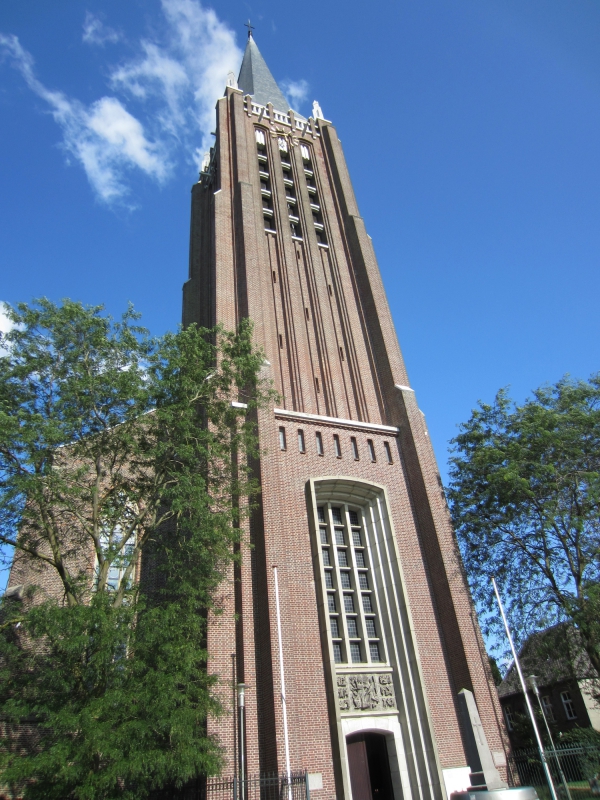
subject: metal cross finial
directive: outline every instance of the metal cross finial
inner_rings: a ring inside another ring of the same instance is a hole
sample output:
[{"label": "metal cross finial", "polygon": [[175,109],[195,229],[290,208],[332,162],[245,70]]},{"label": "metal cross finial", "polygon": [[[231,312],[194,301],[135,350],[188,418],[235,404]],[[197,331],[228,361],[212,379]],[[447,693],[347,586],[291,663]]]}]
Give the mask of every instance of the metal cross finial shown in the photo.
[{"label": "metal cross finial", "polygon": [[248,29],[248,38],[251,38],[252,36],[252,30],[254,30],[254,26],[251,25],[250,20],[248,20],[246,24],[245,22],[244,24]]}]

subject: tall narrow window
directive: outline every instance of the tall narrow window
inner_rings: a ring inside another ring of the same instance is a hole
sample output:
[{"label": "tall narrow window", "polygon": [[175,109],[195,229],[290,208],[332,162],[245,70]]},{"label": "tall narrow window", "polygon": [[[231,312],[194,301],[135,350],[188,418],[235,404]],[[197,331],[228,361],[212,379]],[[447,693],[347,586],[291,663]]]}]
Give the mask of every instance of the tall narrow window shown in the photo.
[{"label": "tall narrow window", "polygon": [[391,450],[389,442],[385,441],[383,443],[386,456],[388,465],[393,463],[393,462]]},{"label": "tall narrow window", "polygon": [[376,457],[374,445],[373,441],[369,438],[367,441],[369,452],[369,454],[371,462],[376,462]]},{"label": "tall narrow window", "polygon": [[563,691],[560,696],[562,701],[566,716],[568,720],[573,720],[577,718],[577,714],[575,708],[571,695],[570,691]]},{"label": "tall narrow window", "polygon": [[300,454],[305,452],[305,443],[304,434],[303,430],[299,429],[298,430],[298,446]]},{"label": "tall narrow window", "polygon": [[[335,505],[324,504],[317,507],[320,549],[322,554],[323,584],[329,614],[331,641],[332,645],[339,644],[339,656],[343,663],[386,663],[385,646],[379,633],[382,629],[379,620],[377,597],[377,580],[370,561],[369,532],[363,525],[362,513],[343,504]],[[334,646],[334,660],[338,657]],[[341,594],[337,602],[335,596]]]},{"label": "tall narrow window", "polygon": [[282,334],[279,334],[279,343],[280,349],[283,349],[283,338]]},{"label": "tall narrow window", "polygon": [[353,456],[354,460],[358,461],[359,459],[359,454],[357,442],[356,437],[351,437],[351,443]]},{"label": "tall narrow window", "polygon": [[316,438],[316,444],[317,454],[322,456],[324,452],[323,449],[323,444],[322,435],[320,432],[316,432],[315,436]]},{"label": "tall narrow window", "polygon": [[551,698],[550,696],[545,696],[541,698],[541,699],[544,712],[548,720],[553,722],[555,719],[554,711]]},{"label": "tall narrow window", "polygon": [[340,442],[339,435],[335,434],[333,436],[335,454],[337,458],[341,458],[342,456]]},{"label": "tall narrow window", "polygon": [[286,449],[286,437],[285,428],[283,427],[279,427],[279,442],[280,450],[285,451]]}]

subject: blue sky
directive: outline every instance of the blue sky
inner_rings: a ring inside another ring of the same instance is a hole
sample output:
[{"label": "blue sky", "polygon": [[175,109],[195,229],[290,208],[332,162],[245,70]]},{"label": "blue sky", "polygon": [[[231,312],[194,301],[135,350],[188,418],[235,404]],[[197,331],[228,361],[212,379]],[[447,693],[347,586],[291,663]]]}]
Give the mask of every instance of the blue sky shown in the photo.
[{"label": "blue sky", "polygon": [[446,470],[447,443],[479,399],[489,400],[507,384],[520,400],[538,385],[558,380],[565,372],[583,378],[598,370],[600,208],[600,5],[594,0],[398,0],[284,3],[232,0],[203,4],[195,0],[3,1],[0,11],[0,299],[12,303],[44,295],[56,300],[67,296],[120,313],[131,299],[154,334],[178,325],[187,263],[190,189],[214,124],[213,108],[230,70],[238,71],[249,16],[260,48],[277,80],[294,96],[298,109],[308,115],[315,98],[335,125],[343,143],[362,215],[372,236],[411,380],[428,422],[443,476]]}]

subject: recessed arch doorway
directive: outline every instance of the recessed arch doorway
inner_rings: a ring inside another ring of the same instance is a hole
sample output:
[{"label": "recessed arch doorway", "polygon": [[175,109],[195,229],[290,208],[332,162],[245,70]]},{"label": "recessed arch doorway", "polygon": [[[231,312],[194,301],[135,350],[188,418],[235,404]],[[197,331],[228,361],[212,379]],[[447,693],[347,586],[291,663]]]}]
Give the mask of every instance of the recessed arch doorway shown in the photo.
[{"label": "recessed arch doorway", "polygon": [[394,800],[394,796],[389,762],[387,736],[381,733],[366,731],[353,734],[346,738],[346,743],[352,795],[352,800]]}]

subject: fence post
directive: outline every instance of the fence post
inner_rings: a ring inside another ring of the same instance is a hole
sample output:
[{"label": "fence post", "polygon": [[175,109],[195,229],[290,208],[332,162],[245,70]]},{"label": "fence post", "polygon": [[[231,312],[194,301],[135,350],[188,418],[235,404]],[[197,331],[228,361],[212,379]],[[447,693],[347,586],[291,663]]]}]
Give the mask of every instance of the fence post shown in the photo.
[{"label": "fence post", "polygon": [[305,788],[306,800],[310,800],[310,795],[309,778],[308,771],[305,771]]}]

